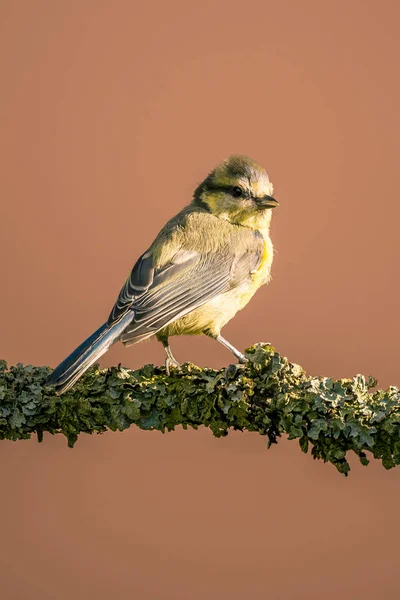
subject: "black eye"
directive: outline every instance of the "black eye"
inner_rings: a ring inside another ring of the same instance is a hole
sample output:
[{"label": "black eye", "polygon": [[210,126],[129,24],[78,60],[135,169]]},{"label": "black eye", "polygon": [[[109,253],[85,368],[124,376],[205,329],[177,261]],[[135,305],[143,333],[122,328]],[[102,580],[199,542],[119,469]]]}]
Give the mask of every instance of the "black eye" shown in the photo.
[{"label": "black eye", "polygon": [[242,196],[243,195],[243,191],[240,187],[236,186],[232,188],[232,196],[238,198]]}]

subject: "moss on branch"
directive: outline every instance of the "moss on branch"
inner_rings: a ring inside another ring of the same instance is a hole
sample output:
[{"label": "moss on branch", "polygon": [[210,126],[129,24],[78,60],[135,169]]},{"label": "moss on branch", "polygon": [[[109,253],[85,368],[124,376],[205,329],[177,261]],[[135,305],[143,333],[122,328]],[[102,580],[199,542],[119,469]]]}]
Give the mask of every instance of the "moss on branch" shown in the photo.
[{"label": "moss on branch", "polygon": [[359,375],[351,379],[334,379],[308,376],[302,368],[282,357],[269,345],[258,344],[247,351],[248,363],[244,368],[230,367],[227,373],[188,364],[167,376],[164,368],[147,365],[136,371],[130,371],[120,366],[102,370],[92,367],[71,390],[61,397],[56,396],[53,388],[44,385],[51,368],[18,365],[7,368],[5,361],[0,361],[0,439],[16,440],[29,438],[33,432],[42,440],[43,432],[62,433],[67,437],[69,446],[73,447],[79,433],[87,433],[123,430],[134,424],[145,430],[171,431],[178,425],[196,428],[201,425],[209,427],[215,436],[225,436],[230,429],[254,431],[267,437],[269,446],[285,433],[289,439],[298,439],[300,447],[306,453],[310,447],[312,456],[330,462],[342,473],[347,474],[350,469],[346,456],[348,451],[355,452],[363,465],[368,464],[367,450],[388,469],[400,463],[400,393],[397,387],[374,391],[376,380]]}]

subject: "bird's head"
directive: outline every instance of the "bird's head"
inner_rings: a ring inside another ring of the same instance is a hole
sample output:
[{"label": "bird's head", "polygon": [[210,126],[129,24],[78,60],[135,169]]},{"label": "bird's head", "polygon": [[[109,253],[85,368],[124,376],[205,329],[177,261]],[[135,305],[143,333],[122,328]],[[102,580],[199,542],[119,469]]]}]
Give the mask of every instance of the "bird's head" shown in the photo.
[{"label": "bird's head", "polygon": [[195,191],[193,203],[202,206],[216,216],[237,224],[259,229],[269,228],[272,213],[271,209],[277,206],[278,202],[273,198],[273,186],[264,168],[246,156],[238,155],[232,155],[214,169]]}]

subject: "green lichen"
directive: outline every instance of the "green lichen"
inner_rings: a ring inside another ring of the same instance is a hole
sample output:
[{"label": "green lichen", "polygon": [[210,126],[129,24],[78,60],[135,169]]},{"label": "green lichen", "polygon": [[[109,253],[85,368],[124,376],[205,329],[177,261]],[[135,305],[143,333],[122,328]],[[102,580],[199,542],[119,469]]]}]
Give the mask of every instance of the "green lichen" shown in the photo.
[{"label": "green lichen", "polygon": [[0,361],[0,439],[17,440],[30,438],[34,432],[41,442],[44,432],[65,434],[71,448],[81,433],[124,430],[133,424],[145,430],[171,431],[178,425],[195,428],[202,425],[210,428],[215,436],[226,436],[230,429],[254,431],[267,437],[269,447],[284,433],[291,439],[298,439],[301,450],[307,453],[310,448],[312,456],[333,464],[341,473],[348,474],[350,468],[346,457],[349,451],[355,452],[364,466],[369,463],[366,452],[382,461],[384,467],[388,469],[400,464],[400,394],[397,387],[373,391],[377,380],[358,375],[352,379],[337,380],[308,376],[301,367],[280,356],[271,345],[258,344],[247,351],[248,362],[244,367],[218,371],[189,364],[167,376],[164,368],[147,365],[137,371],[130,371],[120,366],[100,371],[96,365],[86,373],[72,390],[60,397],[56,396],[53,388],[44,385],[51,368],[18,364],[7,369],[6,361]]}]

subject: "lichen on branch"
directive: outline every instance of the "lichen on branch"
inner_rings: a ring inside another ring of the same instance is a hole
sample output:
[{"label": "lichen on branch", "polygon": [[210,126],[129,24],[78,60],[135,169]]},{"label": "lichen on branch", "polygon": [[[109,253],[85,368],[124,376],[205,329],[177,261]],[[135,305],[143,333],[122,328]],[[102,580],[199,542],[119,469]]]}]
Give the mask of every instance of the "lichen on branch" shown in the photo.
[{"label": "lichen on branch", "polygon": [[300,366],[290,362],[269,345],[258,344],[247,350],[248,363],[242,368],[231,367],[227,370],[214,370],[187,364],[167,375],[164,368],[147,365],[137,371],[130,371],[120,366],[101,370],[96,366],[91,368],[69,392],[59,397],[45,383],[51,368],[18,364],[7,369],[6,361],[0,361],[0,439],[18,440],[27,439],[34,433],[42,440],[44,432],[65,434],[70,448],[75,444],[78,434],[122,430],[134,425],[146,430],[172,431],[177,425],[196,428],[202,425],[210,428],[215,436],[226,436],[230,429],[256,432],[267,437],[269,446],[285,433],[290,440],[298,439],[301,450],[306,453],[310,447],[312,456],[330,462],[346,476],[350,469],[346,456],[349,451],[355,452],[363,465],[368,464],[367,450],[388,469],[400,463],[400,393],[397,387],[373,391],[377,380],[358,375],[351,379],[335,379],[308,376]]}]

